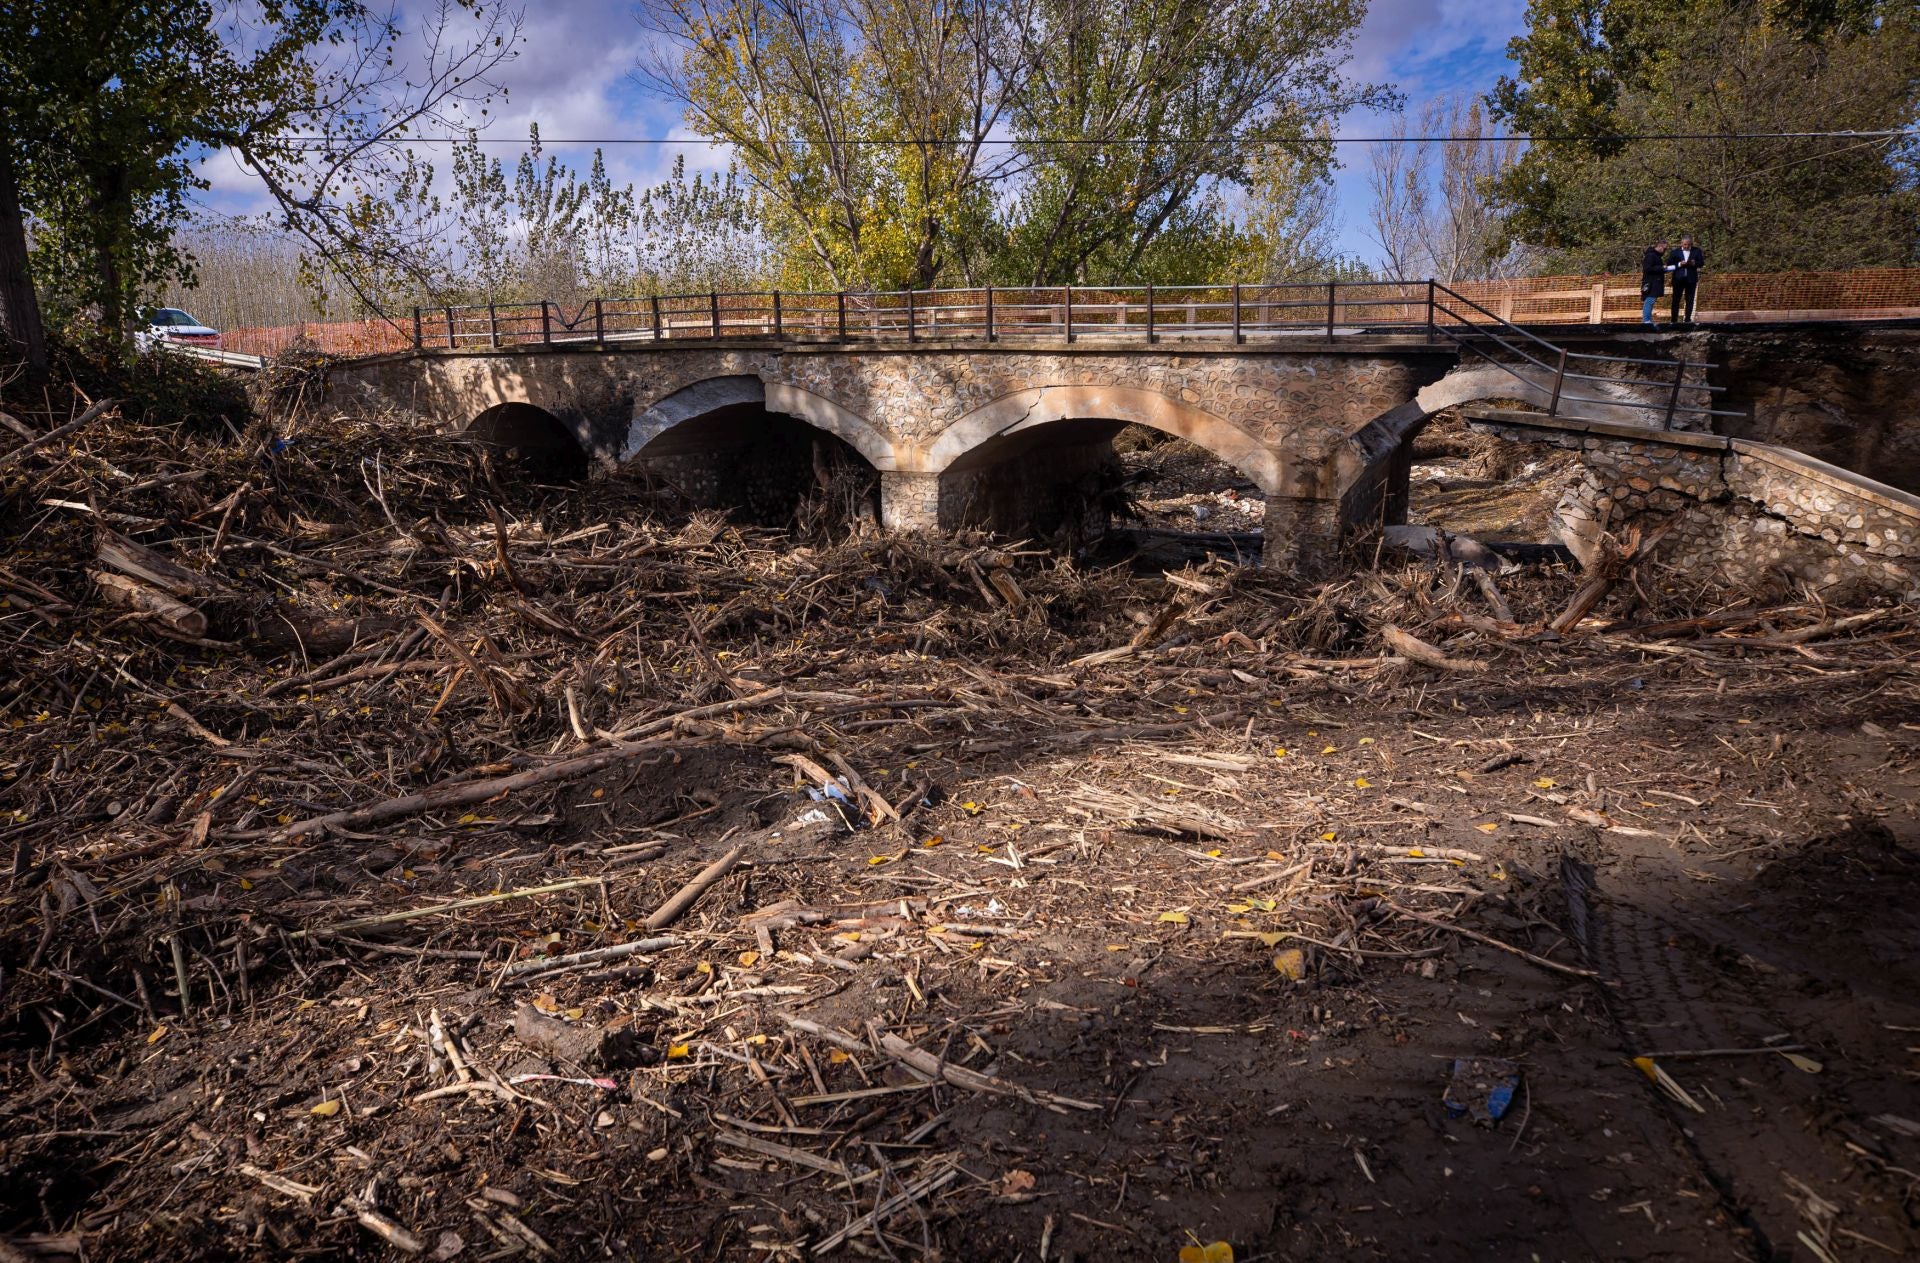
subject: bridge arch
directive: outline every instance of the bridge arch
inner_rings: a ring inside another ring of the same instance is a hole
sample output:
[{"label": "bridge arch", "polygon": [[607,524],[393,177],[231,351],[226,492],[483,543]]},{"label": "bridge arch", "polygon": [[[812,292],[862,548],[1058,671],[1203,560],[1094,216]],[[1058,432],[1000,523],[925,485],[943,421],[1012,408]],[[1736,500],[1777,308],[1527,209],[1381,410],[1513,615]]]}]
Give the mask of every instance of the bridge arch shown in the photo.
[{"label": "bridge arch", "polygon": [[470,441],[485,446],[540,473],[570,479],[585,478],[590,465],[589,452],[574,428],[547,410],[524,401],[508,401],[490,406],[469,420],[459,432]]},{"label": "bridge arch", "polygon": [[621,443],[619,464],[668,486],[690,505],[729,510],[766,525],[784,525],[813,497],[823,495],[865,517],[876,516],[879,475],[897,468],[895,446],[884,433],[853,411],[809,390],[747,374],[730,374],[690,383],[636,412]]},{"label": "bridge arch", "polygon": [[864,417],[825,397],[792,384],[766,381],[755,375],[740,374],[710,378],[684,386],[636,413],[620,452],[621,462],[637,458],[658,439],[681,426],[718,414],[760,410],[792,417],[845,442],[879,472],[898,468],[894,443]]},{"label": "bridge arch", "polygon": [[1283,484],[1280,457],[1237,425],[1206,410],[1156,391],[1130,387],[1091,385],[1051,385],[1013,392],[974,409],[951,424],[929,448],[924,469],[937,474],[980,467],[994,460],[994,450],[1016,435],[1060,422],[1104,422],[1142,425],[1182,438],[1204,448],[1244,473],[1265,494],[1275,494]]}]

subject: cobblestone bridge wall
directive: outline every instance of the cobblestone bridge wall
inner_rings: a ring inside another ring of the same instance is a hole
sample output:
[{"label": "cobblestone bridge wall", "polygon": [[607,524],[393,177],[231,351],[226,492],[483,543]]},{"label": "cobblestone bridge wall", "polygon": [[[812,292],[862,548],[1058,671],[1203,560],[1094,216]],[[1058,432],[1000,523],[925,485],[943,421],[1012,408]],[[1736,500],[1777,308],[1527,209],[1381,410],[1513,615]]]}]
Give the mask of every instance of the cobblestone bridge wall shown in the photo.
[{"label": "cobblestone bridge wall", "polygon": [[1681,513],[1681,520],[1660,547],[1659,560],[1683,574],[1739,586],[1764,596],[1788,595],[1800,584],[1836,601],[1920,597],[1920,498],[1789,449],[1711,435],[1655,432],[1598,422],[1557,421],[1527,413],[1479,411],[1467,414],[1474,428],[1519,441],[1549,444],[1581,452],[1583,469],[1554,512],[1554,534],[1585,563],[1594,557],[1602,534]]}]

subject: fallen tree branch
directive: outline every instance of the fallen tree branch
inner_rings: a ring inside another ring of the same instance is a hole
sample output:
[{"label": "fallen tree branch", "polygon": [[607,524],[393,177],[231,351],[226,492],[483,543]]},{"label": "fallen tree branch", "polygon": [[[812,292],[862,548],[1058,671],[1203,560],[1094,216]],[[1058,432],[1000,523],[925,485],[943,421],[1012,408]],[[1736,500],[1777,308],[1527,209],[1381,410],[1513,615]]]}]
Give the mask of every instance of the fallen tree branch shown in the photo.
[{"label": "fallen tree branch", "polygon": [[44,434],[10,451],[0,455],[0,469],[10,465],[39,449],[56,442],[81,429],[119,403],[118,399],[105,399],[93,405],[75,419]]},{"label": "fallen tree branch", "polygon": [[1437,647],[1415,637],[1392,624],[1384,624],[1381,629],[1382,640],[1401,657],[1413,662],[1443,670],[1470,672],[1485,672],[1488,668],[1487,663],[1451,657]]},{"label": "fallen tree branch", "polygon": [[737,845],[704,869],[667,900],[643,922],[648,929],[660,929],[670,924],[682,915],[710,888],[728,873],[743,857],[747,848],[743,845]]},{"label": "fallen tree branch", "polygon": [[1523,950],[1492,936],[1410,910],[1388,902],[1384,907],[1396,915],[1438,929],[1444,930],[1492,947],[1520,958],[1547,970],[1568,976],[1594,981],[1603,977],[1596,971],[1559,963]]}]

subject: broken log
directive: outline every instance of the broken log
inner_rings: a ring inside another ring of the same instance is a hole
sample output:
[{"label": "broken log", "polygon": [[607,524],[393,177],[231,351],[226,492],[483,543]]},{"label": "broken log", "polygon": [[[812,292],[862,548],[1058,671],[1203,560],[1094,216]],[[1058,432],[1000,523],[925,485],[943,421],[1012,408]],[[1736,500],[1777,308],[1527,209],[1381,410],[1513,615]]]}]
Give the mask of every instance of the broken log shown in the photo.
[{"label": "broken log", "polygon": [[642,1044],[632,1030],[570,1022],[544,1013],[530,1004],[522,1003],[515,1008],[514,1034],[520,1043],[555,1060],[588,1069],[620,1069],[637,1063],[642,1057]]},{"label": "broken log", "polygon": [[96,557],[104,565],[124,575],[147,583],[181,599],[206,598],[220,595],[224,589],[212,579],[182,566],[159,552],[133,542],[106,528],[100,528],[96,541]]},{"label": "broken log", "polygon": [[195,639],[206,637],[209,622],[203,613],[159,589],[126,576],[106,571],[91,571],[90,575],[97,585],[104,600],[133,612],[137,615],[159,621],[178,634]]},{"label": "broken log", "polygon": [[1488,669],[1487,663],[1450,657],[1445,652],[1391,624],[1384,624],[1381,630],[1382,638],[1395,653],[1410,661],[1443,670],[1470,672],[1482,672]]}]

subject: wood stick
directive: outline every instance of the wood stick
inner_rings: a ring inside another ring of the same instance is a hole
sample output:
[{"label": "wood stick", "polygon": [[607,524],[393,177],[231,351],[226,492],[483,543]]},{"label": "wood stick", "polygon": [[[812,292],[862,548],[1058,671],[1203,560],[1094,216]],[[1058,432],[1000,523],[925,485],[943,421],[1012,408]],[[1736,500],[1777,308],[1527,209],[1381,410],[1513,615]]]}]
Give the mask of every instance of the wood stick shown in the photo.
[{"label": "wood stick", "polygon": [[441,786],[363,806],[302,820],[266,834],[278,843],[330,828],[352,828],[434,810],[474,804],[523,789],[577,777],[674,745],[673,740],[624,744],[614,749],[597,751],[518,773]]},{"label": "wood stick", "polygon": [[525,976],[539,976],[640,954],[654,953],[680,944],[682,940],[670,936],[638,940],[554,957],[538,957],[510,963],[502,969],[501,978],[519,978]]},{"label": "wood stick", "polygon": [[1478,566],[1471,568],[1470,572],[1486,601],[1500,621],[1510,624],[1516,622],[1513,613],[1491,574]]},{"label": "wood stick", "polygon": [[569,879],[537,886],[450,901],[391,913],[353,919],[294,933],[290,937],[295,939],[327,937],[341,933],[404,921],[435,914],[491,904],[514,899],[602,883],[604,878],[596,876]]},{"label": "wood stick", "polygon": [[89,571],[90,575],[98,586],[102,597],[110,603],[156,619],[182,635],[196,638],[205,637],[209,624],[204,613],[178,600],[166,592],[125,576],[107,571]]},{"label": "wood stick", "polygon": [[1100,1105],[1023,1086],[950,1063],[892,1033],[883,1033],[879,1041],[882,1050],[915,1072],[929,1079],[942,1079],[957,1086],[981,1093],[1015,1097],[1062,1113],[1068,1108],[1096,1112],[1102,1109]]},{"label": "wood stick", "polygon": [[1882,609],[1875,609],[1850,616],[1826,621],[1773,636],[1752,638],[1728,637],[1733,643],[1747,645],[1763,645],[1783,647],[1797,646],[1865,626],[1886,617],[1889,611]]},{"label": "wood stick", "polygon": [[921,1200],[956,1179],[960,1171],[950,1166],[941,1171],[924,1177],[882,1202],[872,1211],[855,1220],[844,1228],[823,1239],[812,1248],[812,1253],[817,1256],[832,1252],[853,1237],[870,1230],[908,1205]]},{"label": "wood stick", "polygon": [[616,741],[629,741],[671,728],[680,721],[701,718],[711,715],[759,708],[787,698],[787,690],[777,687],[746,697],[690,708],[662,718],[628,728],[599,734],[605,738]]},{"label": "wood stick", "polygon": [[1390,902],[1383,905],[1397,915],[1437,929],[1445,930],[1506,952],[1550,971],[1588,980],[1600,980],[1602,976],[1596,971],[1562,964],[1531,953],[1486,934],[1403,908]]},{"label": "wood stick", "polygon": [[118,399],[107,399],[95,404],[75,419],[44,434],[0,456],[0,468],[4,468],[38,449],[53,443],[82,428],[119,403]]},{"label": "wood stick", "polygon": [[96,557],[104,565],[134,579],[143,581],[178,598],[206,597],[218,595],[222,590],[220,585],[207,577],[182,566],[154,550],[135,543],[102,526],[97,533]]},{"label": "wood stick", "polygon": [[728,873],[745,854],[745,845],[737,845],[717,860],[710,864],[653,912],[644,923],[647,929],[662,929],[679,918],[712,886]]},{"label": "wood stick", "polygon": [[1444,670],[1467,672],[1485,672],[1488,668],[1487,663],[1450,657],[1437,647],[1415,637],[1392,624],[1384,624],[1381,629],[1381,636],[1388,646],[1403,658],[1424,665]]},{"label": "wood stick", "polygon": [[361,1226],[407,1254],[421,1254],[427,1249],[426,1245],[420,1238],[400,1224],[357,1197],[347,1203],[347,1207]]}]

